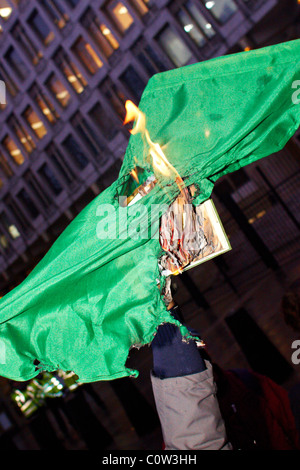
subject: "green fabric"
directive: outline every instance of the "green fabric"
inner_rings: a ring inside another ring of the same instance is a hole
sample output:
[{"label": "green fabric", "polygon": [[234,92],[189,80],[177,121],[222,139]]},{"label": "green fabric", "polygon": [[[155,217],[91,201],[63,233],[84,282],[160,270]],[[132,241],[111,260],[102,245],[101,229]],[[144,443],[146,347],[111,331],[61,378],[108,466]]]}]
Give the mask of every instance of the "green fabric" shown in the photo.
[{"label": "green fabric", "polygon": [[[1,320],[0,333],[0,375],[16,380],[28,380],[39,373],[33,363],[35,359],[39,360],[43,369],[50,371],[58,369],[75,371],[81,382],[113,379],[128,375],[137,375],[137,371],[128,370],[125,365],[130,347],[150,343],[159,324],[166,322],[176,323],[166,309],[156,284],[159,277],[158,261],[161,251],[158,237],[151,238],[149,231],[158,234],[160,213],[153,211],[151,220],[146,213],[136,214],[135,204],[127,211],[119,206],[118,196],[124,194],[130,171],[137,164],[151,173],[152,169],[141,134],[131,136],[119,177],[111,186],[92,201],[71,223],[53,245],[47,254],[24,281],[0,301]],[[141,99],[140,108],[147,116],[147,125],[152,141],[160,144],[170,162],[184,179],[186,184],[195,183],[199,186],[195,205],[210,197],[214,183],[220,176],[280,150],[300,125],[300,106],[292,102],[293,82],[300,78],[300,40],[266,48],[219,58],[156,75],[149,82]],[[160,184],[139,202],[148,210],[152,204],[173,202],[179,191],[173,178],[164,178],[156,174]],[[144,237],[126,238],[125,233],[126,220],[131,224],[139,216]],[[108,236],[118,227],[120,238],[101,240],[96,236],[99,221],[107,228]],[[109,203],[116,208],[100,218],[99,213]],[[182,335],[187,334],[187,330],[181,326]]]}]

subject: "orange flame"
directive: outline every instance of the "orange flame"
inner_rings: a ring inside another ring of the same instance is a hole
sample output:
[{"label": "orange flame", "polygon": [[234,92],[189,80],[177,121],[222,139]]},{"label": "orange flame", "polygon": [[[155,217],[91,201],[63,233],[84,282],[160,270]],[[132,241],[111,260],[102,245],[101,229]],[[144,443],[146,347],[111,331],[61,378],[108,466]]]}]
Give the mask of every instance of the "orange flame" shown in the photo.
[{"label": "orange flame", "polygon": [[146,119],[145,114],[141,112],[135,104],[131,101],[127,100],[125,104],[126,112],[125,120],[124,121],[124,125],[130,122],[135,121],[135,127],[129,132],[133,135],[140,133],[144,135],[149,146],[149,151],[152,161],[154,169],[160,173],[165,176],[170,176],[173,174],[180,189],[181,190],[184,185],[183,181],[177,171],[170,163],[166,157],[162,149],[158,143],[154,143],[151,139],[148,131],[146,127]]}]

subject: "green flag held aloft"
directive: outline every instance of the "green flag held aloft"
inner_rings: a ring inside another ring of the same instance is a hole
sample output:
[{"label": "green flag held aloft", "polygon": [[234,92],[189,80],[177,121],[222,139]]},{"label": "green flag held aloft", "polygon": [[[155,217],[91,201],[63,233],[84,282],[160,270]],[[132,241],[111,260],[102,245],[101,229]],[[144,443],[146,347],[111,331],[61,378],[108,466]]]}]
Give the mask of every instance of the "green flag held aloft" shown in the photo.
[{"label": "green flag held aloft", "polygon": [[[0,375],[15,380],[29,380],[39,373],[33,362],[37,359],[44,370],[74,371],[82,382],[113,379],[138,373],[125,367],[130,348],[150,343],[159,325],[164,322],[176,322],[167,311],[157,284],[158,279],[163,285],[158,265],[161,249],[157,235],[161,213],[155,210],[157,204],[170,205],[180,192],[174,176],[164,176],[153,168],[142,133],[131,136],[119,177],[113,184],[93,200],[68,226],[41,261],[24,281],[0,300]],[[197,190],[194,205],[209,199],[215,181],[221,176],[282,149],[300,125],[300,93],[296,93],[300,78],[300,39],[258,50],[230,55],[156,75],[150,79],[142,97],[139,107],[146,117],[146,125],[152,141],[159,144],[168,160],[187,185],[196,184]],[[145,174],[155,176],[159,182],[152,191],[139,201],[139,214],[135,204],[125,208],[120,206],[119,196],[125,196],[131,171],[137,166],[145,170]],[[139,236],[135,226],[138,219],[139,228]],[[188,331],[181,326],[182,335]]]}]

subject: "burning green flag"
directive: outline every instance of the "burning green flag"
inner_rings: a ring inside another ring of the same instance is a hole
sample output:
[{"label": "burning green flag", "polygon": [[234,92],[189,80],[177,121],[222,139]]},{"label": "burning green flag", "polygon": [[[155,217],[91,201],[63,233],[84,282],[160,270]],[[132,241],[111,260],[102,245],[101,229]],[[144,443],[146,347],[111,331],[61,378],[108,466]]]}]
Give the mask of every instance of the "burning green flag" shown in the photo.
[{"label": "burning green flag", "polygon": [[[165,281],[159,269],[159,262],[162,252],[158,234],[161,215],[179,195],[182,182],[187,186],[194,184],[197,189],[193,203],[197,205],[209,198],[215,181],[221,176],[280,150],[300,126],[300,61],[300,40],[219,58],[156,75],[149,82],[143,94],[139,108],[143,114],[138,116],[126,153],[119,177],[111,186],[97,197],[75,218],[24,282],[0,300],[0,375],[16,380],[29,380],[39,373],[34,364],[37,358],[42,369],[49,371],[57,370],[74,371],[82,382],[109,380],[138,373],[125,367],[130,348],[151,342],[158,326],[165,321],[178,324],[168,313],[157,284],[163,286]],[[121,204],[134,191],[131,174],[139,168],[139,182],[157,182],[137,203]],[[145,116],[144,131],[134,132],[140,129],[140,117]],[[188,331],[181,326],[182,335]]]}]

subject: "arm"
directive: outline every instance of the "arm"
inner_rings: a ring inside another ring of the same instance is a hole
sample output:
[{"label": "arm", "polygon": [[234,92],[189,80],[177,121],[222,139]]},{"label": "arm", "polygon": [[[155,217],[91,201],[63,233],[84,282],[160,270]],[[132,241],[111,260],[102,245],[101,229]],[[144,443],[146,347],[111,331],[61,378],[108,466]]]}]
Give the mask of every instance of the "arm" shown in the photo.
[{"label": "arm", "polygon": [[153,370],[151,378],[157,411],[160,419],[166,450],[230,450],[231,447],[227,440],[224,423],[222,419],[216,395],[216,388],[213,377],[211,365],[208,361],[204,361],[194,341],[184,342],[177,327],[168,323],[159,327],[156,337],[152,343],[153,361]]}]

